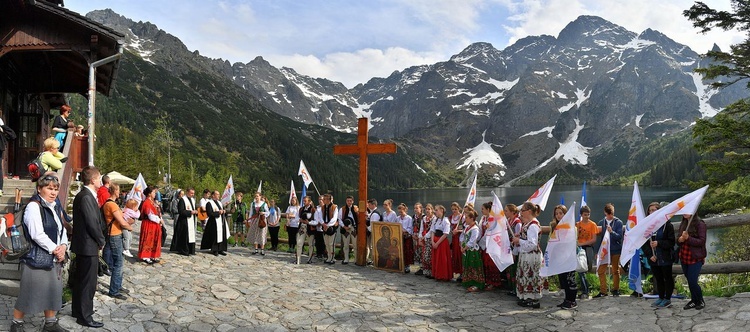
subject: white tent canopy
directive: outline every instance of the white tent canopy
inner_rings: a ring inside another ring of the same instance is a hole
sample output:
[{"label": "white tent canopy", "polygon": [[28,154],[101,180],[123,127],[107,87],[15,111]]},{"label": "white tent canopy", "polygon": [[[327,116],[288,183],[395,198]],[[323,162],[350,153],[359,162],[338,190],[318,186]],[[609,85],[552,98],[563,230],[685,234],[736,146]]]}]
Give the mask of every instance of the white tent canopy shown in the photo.
[{"label": "white tent canopy", "polygon": [[135,183],[135,180],[126,176],[125,176],[118,172],[114,171],[111,172],[106,174],[110,179],[110,183],[115,183],[121,185],[131,185]]}]

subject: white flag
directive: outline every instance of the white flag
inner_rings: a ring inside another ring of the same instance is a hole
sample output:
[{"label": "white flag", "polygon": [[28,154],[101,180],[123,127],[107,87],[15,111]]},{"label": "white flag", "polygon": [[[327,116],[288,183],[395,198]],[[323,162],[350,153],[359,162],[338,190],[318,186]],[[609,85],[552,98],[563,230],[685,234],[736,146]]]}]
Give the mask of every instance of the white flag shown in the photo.
[{"label": "white flag", "polygon": [[298,175],[302,176],[302,179],[305,187],[308,187],[313,181],[310,174],[305,165],[303,161],[301,159],[300,163],[299,172],[298,170]]},{"label": "white flag", "polygon": [[708,187],[708,185],[683,196],[647,216],[628,232],[624,239],[622,249],[620,263],[623,267],[632,258],[636,250],[642,246],[646,241],[655,231],[675,215],[694,214],[698,207]]},{"label": "white flag", "polygon": [[477,193],[477,173],[475,173],[472,185],[468,194],[465,205],[463,206],[470,204],[474,207],[476,199]]},{"label": "white flag", "polygon": [[576,204],[574,203],[556,226],[554,232],[550,234],[548,242],[543,258],[543,264],[540,270],[540,276],[546,277],[576,270],[577,264],[577,235],[575,225],[575,214]]},{"label": "white flag", "polygon": [[507,218],[504,213],[504,207],[495,193],[493,191],[493,203],[489,218],[490,223],[494,221],[498,224],[489,230],[485,237],[486,241],[486,248],[487,252],[500,271],[503,271],[509,266],[513,264],[513,258],[508,231]]},{"label": "white flag", "polygon": [[645,219],[645,214],[637,181],[634,181],[634,188],[632,196],[631,204],[626,225],[626,237],[628,232],[636,226],[639,221]]},{"label": "white flag", "polygon": [[289,199],[289,203],[287,204],[291,205],[292,204],[292,200],[293,198],[297,198],[294,183],[292,179],[291,183],[290,194]]},{"label": "white flag", "polygon": [[540,206],[541,210],[544,210],[545,208],[553,186],[556,175],[555,175],[542,186],[533,194],[529,198],[527,201],[536,204]]},{"label": "white flag", "polygon": [[258,188],[256,192],[258,193],[262,193],[262,181],[261,179],[258,187]]},{"label": "white flag", "polygon": [[232,195],[234,195],[235,191],[235,189],[233,183],[232,175],[230,175],[226,186],[221,198],[220,202],[224,205],[228,204],[231,200]]},{"label": "white flag", "polygon": [[131,190],[126,197],[126,199],[134,199],[140,204],[145,198],[143,192],[147,186],[145,180],[140,172]]},{"label": "white flag", "polygon": [[610,264],[610,233],[606,231],[606,226],[604,230],[604,234],[605,233],[598,252],[597,257],[597,267],[603,265]]}]

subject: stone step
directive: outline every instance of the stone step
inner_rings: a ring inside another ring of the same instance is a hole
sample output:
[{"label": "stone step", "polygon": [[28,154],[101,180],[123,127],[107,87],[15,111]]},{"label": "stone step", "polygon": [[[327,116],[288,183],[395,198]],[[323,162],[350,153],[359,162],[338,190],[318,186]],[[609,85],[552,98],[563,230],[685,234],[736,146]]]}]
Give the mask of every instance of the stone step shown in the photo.
[{"label": "stone step", "polygon": [[0,279],[11,280],[20,280],[21,276],[21,271],[20,271],[18,262],[16,261],[15,263],[9,262],[3,262],[0,266]]},{"label": "stone step", "polygon": [[1,280],[0,281],[0,294],[18,297],[20,293],[20,280],[11,280],[3,279]]}]

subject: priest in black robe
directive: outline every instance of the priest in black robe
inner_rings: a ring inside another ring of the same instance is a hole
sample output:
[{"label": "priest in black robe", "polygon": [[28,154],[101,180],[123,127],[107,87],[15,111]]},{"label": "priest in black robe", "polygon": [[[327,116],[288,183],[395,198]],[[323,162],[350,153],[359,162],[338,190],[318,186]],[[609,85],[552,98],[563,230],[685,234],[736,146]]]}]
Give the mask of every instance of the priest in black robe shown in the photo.
[{"label": "priest in black robe", "polygon": [[174,232],[170,248],[170,252],[176,252],[182,255],[195,255],[195,234],[197,209],[195,201],[195,190],[192,188],[187,188],[185,196],[178,198],[177,207],[177,218],[174,224]]},{"label": "priest in black robe", "polygon": [[226,210],[224,210],[220,200],[220,196],[219,191],[214,190],[211,198],[206,205],[206,210],[208,218],[204,231],[200,249],[203,250],[210,249],[210,251],[214,256],[223,255],[227,255],[227,241],[230,233],[228,224],[225,217]]}]

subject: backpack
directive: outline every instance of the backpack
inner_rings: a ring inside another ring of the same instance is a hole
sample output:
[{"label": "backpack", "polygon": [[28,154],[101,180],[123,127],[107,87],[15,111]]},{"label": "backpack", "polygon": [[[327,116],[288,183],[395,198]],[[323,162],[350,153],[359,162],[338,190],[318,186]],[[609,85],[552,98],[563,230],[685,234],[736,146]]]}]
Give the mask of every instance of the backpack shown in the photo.
[{"label": "backpack", "polygon": [[[4,216],[6,224],[6,229],[0,236],[0,246],[2,249],[4,258],[9,261],[13,261],[17,260],[28,252],[31,248],[30,242],[31,240],[26,233],[28,232],[23,222],[23,217],[26,210],[27,204],[14,213],[8,213]],[[15,252],[13,251],[10,230],[12,225],[15,225],[20,234],[21,249]],[[41,204],[40,207],[40,212],[44,213],[41,209]]]},{"label": "backpack", "polygon": [[41,152],[35,159],[28,163],[27,168],[30,175],[32,179],[32,182],[36,182],[46,171],[42,162],[42,154],[45,152]]}]

